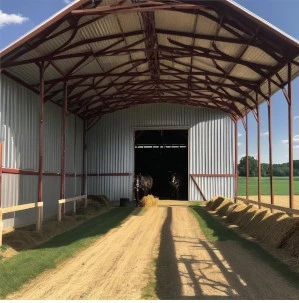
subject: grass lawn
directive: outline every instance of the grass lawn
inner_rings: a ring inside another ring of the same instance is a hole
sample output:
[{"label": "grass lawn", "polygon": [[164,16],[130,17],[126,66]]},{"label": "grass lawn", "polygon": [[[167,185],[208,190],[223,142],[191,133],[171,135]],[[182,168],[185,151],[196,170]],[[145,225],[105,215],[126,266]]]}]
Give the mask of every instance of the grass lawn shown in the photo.
[{"label": "grass lawn", "polygon": [[6,260],[0,260],[0,299],[5,297],[9,294],[18,290],[24,284],[37,276],[45,270],[55,268],[59,263],[72,256],[78,251],[86,248],[99,238],[113,228],[120,226],[124,221],[132,212],[136,208],[128,207],[123,207],[119,208],[115,208],[84,223],[72,229],[53,238],[49,241],[33,249],[23,251],[12,257]]},{"label": "grass lawn", "polygon": [[[289,193],[289,181],[288,177],[274,177],[274,194],[277,195],[288,195]],[[249,180],[249,191],[252,196],[258,195],[258,178],[256,177],[250,177]],[[262,195],[270,195],[270,178],[268,177],[262,177],[261,179]],[[246,177],[239,177],[239,184],[238,182],[239,190],[239,196],[245,196],[246,194]],[[294,191],[295,195],[299,195],[299,177],[294,177]]]}]

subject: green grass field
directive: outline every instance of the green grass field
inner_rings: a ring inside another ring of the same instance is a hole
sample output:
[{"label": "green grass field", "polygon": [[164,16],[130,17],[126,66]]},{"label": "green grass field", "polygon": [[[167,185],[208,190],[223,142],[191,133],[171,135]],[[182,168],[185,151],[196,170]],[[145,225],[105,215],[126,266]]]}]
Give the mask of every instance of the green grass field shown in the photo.
[{"label": "green grass field", "polygon": [[[274,194],[277,195],[288,195],[289,193],[289,181],[288,177],[274,177]],[[258,194],[258,178],[256,177],[250,177],[249,180],[249,187],[250,195],[254,195],[253,196]],[[270,178],[268,177],[262,177],[261,180],[262,191],[262,195],[270,195]],[[238,195],[241,196],[245,196],[246,194],[246,177],[239,177],[239,188]],[[294,177],[294,191],[295,195],[299,195],[299,177]]]}]

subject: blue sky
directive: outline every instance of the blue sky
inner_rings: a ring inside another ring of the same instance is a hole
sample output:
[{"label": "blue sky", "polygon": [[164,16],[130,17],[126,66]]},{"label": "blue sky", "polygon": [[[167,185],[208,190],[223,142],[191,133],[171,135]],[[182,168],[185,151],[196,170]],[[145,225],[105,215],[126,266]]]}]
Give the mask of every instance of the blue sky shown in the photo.
[{"label": "blue sky", "polygon": [[[0,49],[2,49],[35,27],[71,2],[70,0],[0,0]],[[299,0],[237,0],[238,3],[298,40],[299,38]],[[288,145],[286,142],[288,138],[288,118],[287,103],[282,93],[278,92],[273,97],[273,163],[280,163],[288,162]],[[299,159],[299,76],[293,83],[294,109],[293,107],[294,149],[294,159]],[[261,150],[262,162],[269,162],[268,151],[268,133],[267,107],[265,103],[260,107],[261,115]],[[251,113],[249,116],[249,154],[257,158],[257,131],[256,122]],[[245,155],[245,132],[241,121],[239,124],[239,158]]]}]

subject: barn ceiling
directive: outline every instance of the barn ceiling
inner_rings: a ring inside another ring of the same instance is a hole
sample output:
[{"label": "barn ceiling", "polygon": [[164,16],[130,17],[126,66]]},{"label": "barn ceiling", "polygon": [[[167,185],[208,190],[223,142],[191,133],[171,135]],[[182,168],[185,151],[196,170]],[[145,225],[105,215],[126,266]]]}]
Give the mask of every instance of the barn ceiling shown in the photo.
[{"label": "barn ceiling", "polygon": [[299,43],[256,16],[228,0],[200,1],[170,1],[82,0],[70,5],[1,52],[1,72],[39,94],[42,70],[44,73],[44,100],[61,105],[66,95],[69,111],[93,123],[103,115],[139,104],[156,103],[177,103],[185,105],[205,107],[226,112],[235,120],[239,119],[278,90],[283,88],[288,80],[288,64],[290,68],[291,79],[299,75]]}]

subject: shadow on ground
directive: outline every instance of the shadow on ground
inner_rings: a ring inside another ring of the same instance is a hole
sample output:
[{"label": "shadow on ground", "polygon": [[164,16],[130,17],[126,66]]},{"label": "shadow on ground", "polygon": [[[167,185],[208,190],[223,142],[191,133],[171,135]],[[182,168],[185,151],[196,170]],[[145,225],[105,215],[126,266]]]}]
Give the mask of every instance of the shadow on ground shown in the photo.
[{"label": "shadow on ground", "polygon": [[[173,218],[172,208],[168,206],[166,219],[162,228],[160,246],[156,271],[156,296],[160,299],[168,300],[183,299],[187,300],[202,299],[295,299],[297,294],[299,297],[299,278],[297,274],[291,271],[289,267],[276,259],[256,243],[244,239],[218,222],[203,210],[198,209],[198,213],[201,215],[207,226],[211,228],[218,237],[218,240],[213,243],[202,239],[183,238],[173,237],[171,230],[171,226]],[[176,252],[175,247],[177,242],[185,242],[185,245],[199,248],[199,252],[197,256],[187,255],[176,256]],[[194,295],[190,296],[183,295],[183,285],[181,276],[192,287]],[[263,267],[266,271],[254,267],[254,261],[261,260]],[[278,274],[273,277],[267,271],[270,266]],[[201,249],[210,256],[204,260],[200,254]],[[278,284],[281,279],[288,287],[284,288]],[[197,262],[201,264],[200,268],[196,267]],[[179,268],[184,268],[184,272],[180,272]],[[219,275],[223,277],[219,281]],[[215,273],[213,268],[216,268]]]}]

